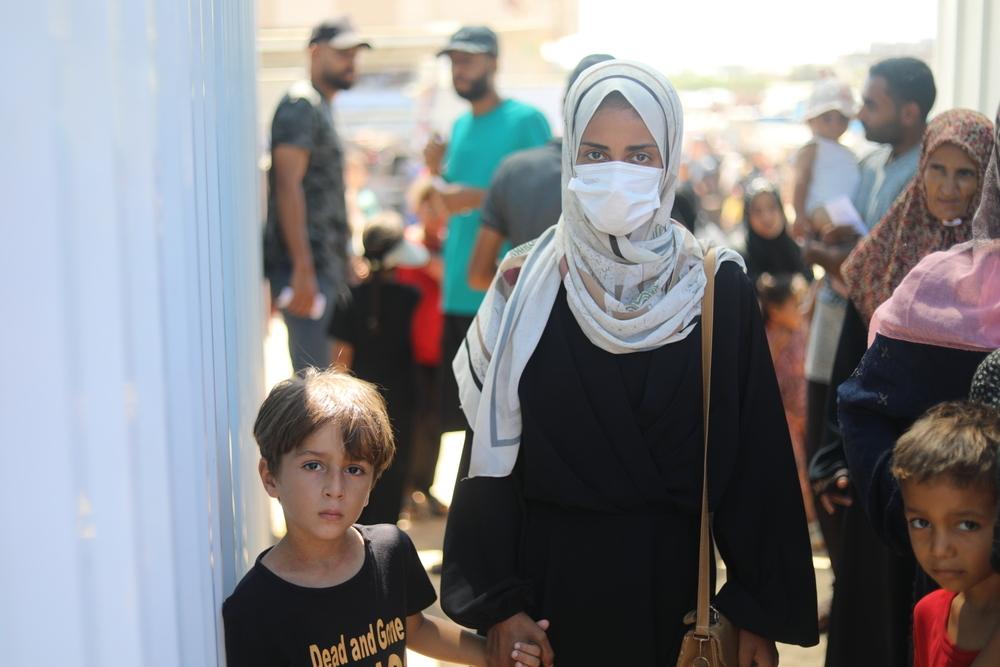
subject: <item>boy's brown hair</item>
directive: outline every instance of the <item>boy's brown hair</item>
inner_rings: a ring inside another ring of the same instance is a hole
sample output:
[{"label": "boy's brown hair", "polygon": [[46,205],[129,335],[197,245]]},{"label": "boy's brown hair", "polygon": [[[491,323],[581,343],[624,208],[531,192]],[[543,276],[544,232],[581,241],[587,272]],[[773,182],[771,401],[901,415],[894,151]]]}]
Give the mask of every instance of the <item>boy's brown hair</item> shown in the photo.
[{"label": "boy's brown hair", "polygon": [[368,462],[373,466],[373,484],[388,467],[395,453],[394,439],[384,400],[374,385],[338,371],[309,369],[303,375],[288,379],[276,385],[261,405],[253,430],[261,455],[273,475],[279,471],[281,457],[297,449],[313,432],[332,421],[339,428],[346,451],[354,459]]},{"label": "boy's brown hair", "polygon": [[891,472],[899,480],[926,482],[936,477],[945,476],[959,486],[983,485],[996,491],[997,452],[1000,447],[1000,410],[979,403],[966,401],[954,401],[940,404],[932,408],[913,425],[897,442],[894,449]]}]

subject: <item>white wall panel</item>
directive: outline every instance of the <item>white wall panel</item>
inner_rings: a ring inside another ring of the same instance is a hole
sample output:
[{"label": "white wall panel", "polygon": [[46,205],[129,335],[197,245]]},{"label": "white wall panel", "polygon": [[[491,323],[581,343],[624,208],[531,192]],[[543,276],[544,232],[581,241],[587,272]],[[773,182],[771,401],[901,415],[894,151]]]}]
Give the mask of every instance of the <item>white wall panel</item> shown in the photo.
[{"label": "white wall panel", "polygon": [[934,109],[943,110],[958,107],[976,109],[993,119],[1000,101],[1000,0],[939,0],[938,17],[938,35],[935,47],[934,73],[938,89],[938,100]]},{"label": "white wall panel", "polygon": [[0,252],[0,444],[8,479],[0,485],[0,652],[4,666],[65,665],[221,665],[221,601],[267,540],[266,504],[255,476],[256,451],[249,430],[263,391],[261,348],[263,328],[256,156],[254,20],[251,0],[37,0],[0,4],[0,74],[14,97],[0,104],[0,118],[7,135],[0,165],[0,218],[4,234]]}]

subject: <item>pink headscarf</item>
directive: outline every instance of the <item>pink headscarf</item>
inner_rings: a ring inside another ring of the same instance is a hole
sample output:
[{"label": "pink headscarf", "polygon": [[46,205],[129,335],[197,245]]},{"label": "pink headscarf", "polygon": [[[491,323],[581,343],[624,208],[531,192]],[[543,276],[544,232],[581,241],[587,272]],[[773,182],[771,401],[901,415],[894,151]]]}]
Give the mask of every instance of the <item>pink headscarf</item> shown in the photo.
[{"label": "pink headscarf", "polygon": [[869,327],[870,343],[876,333],[894,339],[964,350],[991,351],[1000,347],[1000,171],[998,154],[1000,143],[1000,110],[998,110],[997,124],[994,128],[994,145],[984,181],[982,199],[973,221],[973,240],[927,256],[906,276],[889,299],[876,310]]}]

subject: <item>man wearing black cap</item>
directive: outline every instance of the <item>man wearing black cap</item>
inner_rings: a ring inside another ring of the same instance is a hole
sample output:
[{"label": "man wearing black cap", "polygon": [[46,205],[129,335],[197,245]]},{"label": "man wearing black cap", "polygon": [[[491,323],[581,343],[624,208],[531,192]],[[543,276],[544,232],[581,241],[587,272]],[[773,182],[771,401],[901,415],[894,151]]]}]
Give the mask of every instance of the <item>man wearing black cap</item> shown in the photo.
[{"label": "man wearing black cap", "polygon": [[[497,37],[488,27],[462,27],[439,53],[451,58],[453,83],[456,93],[471,103],[471,110],[455,121],[448,146],[438,139],[432,141],[424,151],[429,170],[447,183],[440,187],[442,198],[450,213],[447,237],[443,248],[444,272],[442,283],[442,306],[445,316],[442,348],[446,366],[450,364],[485,294],[470,287],[467,277],[471,253],[480,224],[479,208],[494,171],[503,158],[517,150],[543,145],[552,135],[543,113],[533,107],[510,99],[501,99],[495,88],[498,50]],[[466,426],[459,407],[457,386],[451,373],[446,371],[444,381],[444,430],[461,430]]]},{"label": "man wearing black cap", "polygon": [[[534,239],[549,227],[557,223],[561,214],[562,198],[561,178],[562,142],[557,137],[543,146],[519,151],[505,158],[494,174],[482,205],[482,224],[478,232],[469,266],[468,281],[474,289],[488,289],[495,273],[498,255],[504,243],[509,241],[515,247]],[[591,54],[583,58],[569,75],[566,88],[567,92],[582,72],[594,65],[614,58],[609,54]]]},{"label": "man wearing black cap", "polygon": [[271,162],[267,221],[264,238],[264,267],[276,304],[280,307],[288,329],[289,351],[295,372],[312,365],[323,369],[330,364],[330,348],[326,333],[336,300],[348,294],[350,232],[346,214],[343,150],[333,124],[331,101],[337,92],[351,88],[356,79],[356,58],[359,50],[371,46],[356,33],[348,18],[318,24],[309,39],[310,80],[296,83],[282,99],[275,112],[271,129]]}]

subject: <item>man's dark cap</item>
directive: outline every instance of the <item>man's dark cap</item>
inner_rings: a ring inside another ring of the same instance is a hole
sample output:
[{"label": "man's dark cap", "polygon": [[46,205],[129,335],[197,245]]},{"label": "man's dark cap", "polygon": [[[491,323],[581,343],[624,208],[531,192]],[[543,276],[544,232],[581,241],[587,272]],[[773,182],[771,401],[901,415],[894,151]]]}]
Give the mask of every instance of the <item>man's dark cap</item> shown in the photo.
[{"label": "man's dark cap", "polygon": [[309,45],[326,44],[335,49],[344,50],[359,47],[372,48],[371,43],[359,35],[348,17],[343,17],[338,19],[323,22],[313,28],[309,41]]},{"label": "man's dark cap", "polygon": [[498,39],[494,31],[484,26],[465,26],[452,35],[447,45],[438,52],[438,56],[449,54],[453,52],[461,52],[475,54],[488,54],[495,57],[498,55]]}]

